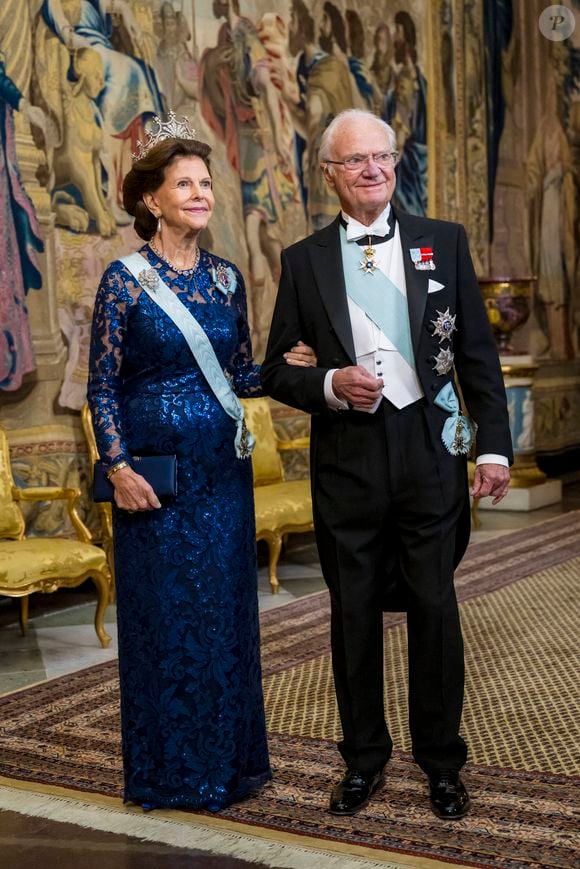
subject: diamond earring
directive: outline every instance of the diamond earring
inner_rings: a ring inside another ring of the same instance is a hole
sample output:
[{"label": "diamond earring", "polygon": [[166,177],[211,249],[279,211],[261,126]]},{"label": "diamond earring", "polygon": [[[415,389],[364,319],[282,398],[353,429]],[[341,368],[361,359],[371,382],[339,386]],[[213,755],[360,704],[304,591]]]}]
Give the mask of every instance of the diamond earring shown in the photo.
[{"label": "diamond earring", "polygon": [[162,220],[162,216],[161,214],[158,218],[157,227],[157,233],[160,234],[161,232]]}]

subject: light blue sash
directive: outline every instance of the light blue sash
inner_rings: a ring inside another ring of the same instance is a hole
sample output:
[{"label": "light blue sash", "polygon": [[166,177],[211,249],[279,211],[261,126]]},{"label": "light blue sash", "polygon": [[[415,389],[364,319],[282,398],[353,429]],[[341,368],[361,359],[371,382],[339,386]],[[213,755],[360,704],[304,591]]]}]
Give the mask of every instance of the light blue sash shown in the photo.
[{"label": "light blue sash", "polygon": [[371,274],[364,273],[360,266],[363,255],[362,248],[354,242],[347,242],[345,229],[341,225],[340,232],[343,264],[347,294],[367,315],[389,340],[409,365],[415,370],[415,364],[412,346],[407,302],[406,298],[380,269]]},{"label": "light blue sash", "polygon": [[243,407],[231,387],[222,369],[209,339],[201,326],[173,291],[166,285],[157,272],[140,253],[136,252],[122,258],[121,261],[133,275],[151,299],[166,313],[183,335],[209,386],[227,414],[236,421],[235,451],[238,458],[246,458],[250,456],[254,446],[254,439],[245,424]]}]

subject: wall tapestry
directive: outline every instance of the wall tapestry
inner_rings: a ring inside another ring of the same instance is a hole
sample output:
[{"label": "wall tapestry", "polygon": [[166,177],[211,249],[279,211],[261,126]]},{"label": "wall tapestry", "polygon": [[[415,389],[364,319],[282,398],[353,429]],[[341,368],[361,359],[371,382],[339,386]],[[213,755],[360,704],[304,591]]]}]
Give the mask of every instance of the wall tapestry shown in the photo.
[{"label": "wall tapestry", "polygon": [[[263,355],[279,273],[280,249],[333,219],[338,201],[325,186],[316,159],[321,132],[335,114],[348,107],[370,108],[394,126],[401,155],[396,200],[402,208],[421,215],[432,209],[428,132],[429,78],[432,67],[429,4],[424,0],[383,0],[377,3],[285,0],[31,0],[4,0],[0,17],[2,131],[9,130],[12,113],[23,112],[42,159],[35,176],[48,193],[54,218],[55,278],[60,326],[68,344],[68,360],[57,404],[76,411],[84,401],[87,366],[88,333],[97,281],[107,263],[139,245],[122,204],[122,180],[131,163],[131,154],[153,116],[169,109],[189,116],[200,137],[211,144],[217,209],[202,243],[239,264],[248,280],[250,312],[256,355]],[[24,208],[27,231],[17,230],[18,245],[9,256],[20,259],[23,278],[9,312],[4,288],[0,318],[4,329],[0,388],[15,388],[20,383],[9,354],[17,339],[6,337],[8,317],[17,322],[21,373],[32,366],[26,329],[24,296],[26,288],[39,285],[29,267],[37,237],[33,209],[14,180],[3,208],[10,209],[17,224]],[[453,75],[453,8],[449,0],[441,6],[446,35],[437,76]],[[8,132],[3,134],[2,177],[18,178]],[[450,95],[445,124],[453,136],[454,106]]]}]

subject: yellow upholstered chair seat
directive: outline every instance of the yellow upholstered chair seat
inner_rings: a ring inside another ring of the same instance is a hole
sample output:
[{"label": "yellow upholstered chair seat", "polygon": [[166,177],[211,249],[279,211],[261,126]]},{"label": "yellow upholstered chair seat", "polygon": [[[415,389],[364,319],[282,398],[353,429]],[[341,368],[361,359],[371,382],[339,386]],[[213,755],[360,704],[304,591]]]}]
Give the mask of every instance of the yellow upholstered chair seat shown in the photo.
[{"label": "yellow upholstered chair seat", "polygon": [[252,456],[257,540],[265,540],[269,549],[269,580],[273,592],[278,592],[277,566],[284,538],[288,533],[309,531],[313,529],[312,506],[309,480],[285,480],[280,451],[302,449],[309,447],[309,438],[283,440],[277,437],[273,424],[269,401],[267,398],[243,400],[246,422],[256,441],[256,445]]},{"label": "yellow upholstered chair seat", "polygon": [[275,527],[281,528],[312,525],[312,506],[309,480],[296,480],[256,487],[254,491],[256,514],[256,534],[258,538],[266,534],[268,530]]},{"label": "yellow upholstered chair seat", "polygon": [[[78,515],[75,504],[81,492],[74,488],[44,487],[19,488],[15,486],[10,467],[8,442],[5,431],[0,426],[0,596],[18,597],[21,601],[20,618],[22,632],[26,633],[28,618],[28,596],[35,592],[52,592],[61,587],[75,587],[90,577],[97,588],[98,598],[95,619],[95,629],[102,646],[107,647],[111,641],[104,628],[104,616],[110,595],[111,577],[105,552],[91,543],[91,534]],[[78,539],[39,537],[26,539],[24,518],[19,506],[20,502],[48,501],[66,500],[69,517]]]},{"label": "yellow upholstered chair seat", "polygon": [[0,542],[0,587],[29,592],[55,590],[60,585],[67,584],[67,579],[76,580],[79,576],[88,577],[95,570],[101,572],[107,569],[106,556],[103,550],[91,544],[69,539],[30,538],[22,540],[4,541]]}]

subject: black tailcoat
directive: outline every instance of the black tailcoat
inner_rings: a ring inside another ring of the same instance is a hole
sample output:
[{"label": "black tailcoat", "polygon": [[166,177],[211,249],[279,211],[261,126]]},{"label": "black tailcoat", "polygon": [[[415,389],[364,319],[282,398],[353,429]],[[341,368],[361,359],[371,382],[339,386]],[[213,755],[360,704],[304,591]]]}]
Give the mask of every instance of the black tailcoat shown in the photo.
[{"label": "black tailcoat", "polygon": [[[415,757],[425,770],[462,766],[466,747],[458,735],[462,698],[463,672],[461,636],[453,586],[453,568],[463,556],[469,537],[469,505],[465,457],[451,457],[440,439],[447,413],[432,403],[437,394],[455,375],[437,375],[434,359],[442,348],[454,352],[455,374],[468,413],[477,425],[476,454],[493,453],[513,459],[505,392],[497,350],[471,260],[464,228],[455,223],[416,217],[395,210],[403,253],[411,335],[416,369],[425,397],[415,409],[398,411],[385,401],[375,415],[329,409],[322,391],[327,370],[356,364],[340,247],[339,220],[283,251],[281,278],[262,375],[265,391],[277,400],[312,414],[311,439],[311,471],[316,534],[325,578],[330,588],[333,617],[333,665],[344,736],[341,750],[348,764],[367,769],[387,761],[391,743],[382,717],[382,686],[365,675],[372,670],[382,671],[382,636],[380,624],[364,611],[382,604],[385,609],[408,609],[411,693],[410,720]],[[282,356],[300,339],[313,348],[318,360],[316,368],[292,367]],[[455,318],[456,331],[444,342],[435,332],[433,321],[448,310]],[[431,247],[435,269],[419,270],[414,265],[410,250]],[[384,544],[366,535],[376,516],[381,516]],[[433,664],[423,647],[451,649]],[[396,484],[400,464],[419,468]],[[392,486],[389,502],[382,503],[383,489]],[[444,287],[428,293],[430,278]],[[367,650],[369,634],[375,635],[372,654]],[[367,501],[374,508],[362,519]],[[382,451],[390,454],[383,463]]]}]

